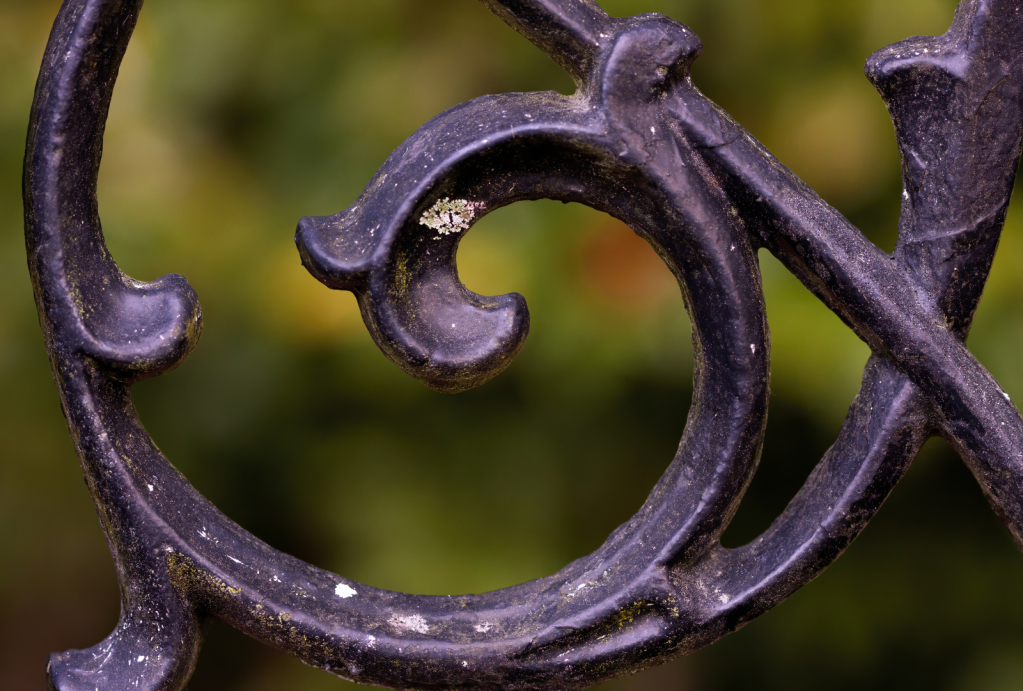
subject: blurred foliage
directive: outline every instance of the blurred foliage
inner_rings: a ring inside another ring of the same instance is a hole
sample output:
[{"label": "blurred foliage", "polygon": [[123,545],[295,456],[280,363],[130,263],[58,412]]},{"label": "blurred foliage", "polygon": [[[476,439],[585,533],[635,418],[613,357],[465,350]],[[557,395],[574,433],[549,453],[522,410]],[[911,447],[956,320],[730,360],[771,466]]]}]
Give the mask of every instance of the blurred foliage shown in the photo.
[{"label": "blurred foliage", "polygon": [[[169,458],[224,512],[275,547],[372,585],[424,593],[480,592],[545,575],[593,549],[638,507],[675,452],[691,398],[691,344],[677,287],[650,248],[617,221],[582,207],[551,202],[522,203],[486,216],[467,237],[459,253],[461,277],[477,293],[523,292],[533,313],[531,342],[505,374],[483,388],[453,397],[436,394],[399,372],[372,346],[351,296],[327,291],[301,268],[291,235],[300,216],[333,214],[351,203],[390,151],[431,117],[463,101],[488,93],[573,88],[551,61],[472,0],[149,0],[122,69],[108,127],[99,194],[109,246],[126,272],[145,281],[173,271],[187,276],[202,300],[206,327],[199,347],[180,370],[135,387],[142,418]],[[751,626],[684,660],[605,687],[609,689],[935,689],[989,691],[1023,688],[1023,561],[962,464],[943,442],[932,442],[860,540],[827,573]],[[99,642],[116,623],[117,595],[113,568],[60,413],[31,299],[21,232],[20,168],[32,88],[57,1],[0,0],[0,455],[0,607],[10,621],[0,632],[0,688],[43,689],[47,653]],[[953,0],[603,0],[612,15],[659,11],[691,25],[706,46],[694,69],[695,82],[882,247],[894,247],[900,189],[899,162],[890,121],[860,69],[870,52],[911,35],[943,33],[952,18]],[[739,545],[769,526],[833,439],[857,387],[868,349],[769,255],[761,256],[773,344],[773,410],[761,468],[724,543]],[[976,320],[970,346],[1011,395],[1023,401],[1023,227],[1017,202]],[[313,690],[351,686],[262,646],[214,622],[191,689]]]}]

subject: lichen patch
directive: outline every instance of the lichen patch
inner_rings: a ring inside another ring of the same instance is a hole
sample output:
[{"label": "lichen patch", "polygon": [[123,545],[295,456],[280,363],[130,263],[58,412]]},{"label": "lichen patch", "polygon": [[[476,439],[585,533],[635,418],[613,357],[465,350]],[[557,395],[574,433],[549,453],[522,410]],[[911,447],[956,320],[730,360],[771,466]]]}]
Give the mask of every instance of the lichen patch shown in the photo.
[{"label": "lichen patch", "polygon": [[450,234],[468,229],[477,215],[477,211],[483,208],[483,204],[463,199],[451,199],[447,197],[439,200],[428,210],[424,212],[419,223],[430,228],[438,233],[437,239]]}]

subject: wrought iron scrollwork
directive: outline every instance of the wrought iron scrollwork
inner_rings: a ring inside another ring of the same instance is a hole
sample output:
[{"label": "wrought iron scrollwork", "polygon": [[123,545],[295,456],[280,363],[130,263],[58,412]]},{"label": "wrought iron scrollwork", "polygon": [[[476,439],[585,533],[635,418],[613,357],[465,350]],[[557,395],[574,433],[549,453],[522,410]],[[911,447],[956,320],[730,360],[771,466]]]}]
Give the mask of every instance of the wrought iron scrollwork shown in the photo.
[{"label": "wrought iron scrollwork", "polygon": [[[130,385],[178,365],[197,343],[202,318],[196,295],[180,275],[142,284],[122,274],[104,245],[96,196],[103,130],[117,73],[142,0],[66,0],[55,23],[40,74],[29,134],[24,183],[28,254],[38,307],[63,407],[117,565],[123,601],[120,623],[110,637],[92,649],[53,655],[48,674],[56,690],[183,689],[195,664],[203,618],[216,616],[247,634],[346,679],[396,688],[562,689],[585,687],[698,649],[750,622],[823,571],[865,527],[928,437],[941,434],[956,447],[1019,545],[1023,545],[1023,418],[964,343],[993,258],[1014,183],[1023,133],[1023,0],[963,0],[948,34],[898,42],[870,57],[865,71],[889,107],[902,154],[905,191],[898,246],[891,256],[876,247],[692,85],[689,69],[702,44],[688,27],[658,14],[612,19],[591,0],[482,0],[486,6],[555,59],[579,84],[575,96],[539,93],[487,96],[451,109],[425,125],[390,157],[355,204],[337,216],[302,219],[296,238],[304,265],[327,287],[355,292],[369,331],[387,357],[435,390],[454,392],[481,384],[507,367],[526,339],[530,317],[521,295],[480,296],[460,284],[454,259],[460,238],[483,214],[516,201],[543,198],[580,202],[620,218],[652,245],[677,277],[692,322],[696,362],[694,402],[677,455],[638,513],[593,553],[547,578],[481,596],[427,597],[383,591],[342,578],[276,551],[234,524],[190,486],[154,446],[132,406]],[[767,418],[769,341],[756,251],[767,247],[874,351],[839,437],[790,504],[765,534],[740,549],[725,549],[718,542],[756,468]]]}]

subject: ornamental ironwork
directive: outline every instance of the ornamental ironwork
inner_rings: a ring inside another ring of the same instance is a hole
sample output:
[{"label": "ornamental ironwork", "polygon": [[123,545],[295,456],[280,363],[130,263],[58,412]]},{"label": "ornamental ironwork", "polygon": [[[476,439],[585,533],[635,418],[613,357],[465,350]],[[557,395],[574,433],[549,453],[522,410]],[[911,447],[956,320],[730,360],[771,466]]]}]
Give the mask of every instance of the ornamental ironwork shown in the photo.
[{"label": "ornamental ironwork", "polygon": [[[379,590],[311,566],[261,542],[219,512],[159,453],[133,409],[130,385],[178,366],[195,346],[202,326],[198,299],[183,277],[174,274],[146,284],[122,274],[103,242],[96,193],[104,127],[116,75],[143,1],[139,0],[66,0],[54,25],[38,82],[27,145],[24,182],[27,249],[38,308],[64,412],[112,550],[121,587],[123,611],[115,632],[94,648],[52,655],[48,676],[56,690],[183,689],[195,665],[203,619],[216,616],[247,634],[347,680],[396,688],[578,689],[697,650],[753,620],[822,572],[865,527],[929,436],[942,435],[957,449],[1018,544],[1023,546],[1023,418],[1001,388],[965,347],[965,340],[995,252],[1012,191],[1023,138],[1023,0],[963,0],[945,36],[912,38],[883,49],[867,60],[866,73],[888,106],[902,155],[904,187],[898,245],[892,255],[876,247],[694,86],[689,75],[701,42],[685,25],[656,13],[612,19],[591,0],[482,0],[487,7],[556,60],[579,84],[576,94],[536,93],[487,96],[453,108],[424,125],[387,160],[356,203],[336,216],[302,219],[295,239],[305,267],[329,288],[353,291],[377,346],[398,366],[436,390],[452,393],[482,384],[510,364],[525,340],[530,318],[521,295],[480,296],[459,282],[454,259],[460,238],[482,215],[516,201],[543,198],[580,202],[619,218],[650,243],[677,277],[693,327],[696,363],[693,405],[677,455],[638,513],[593,553],[547,578],[488,594],[451,597],[417,596]],[[755,470],[766,424],[769,383],[769,340],[756,251],[767,248],[871,347],[873,354],[839,436],[792,502],[764,534],[742,548],[724,549],[719,540]]]}]

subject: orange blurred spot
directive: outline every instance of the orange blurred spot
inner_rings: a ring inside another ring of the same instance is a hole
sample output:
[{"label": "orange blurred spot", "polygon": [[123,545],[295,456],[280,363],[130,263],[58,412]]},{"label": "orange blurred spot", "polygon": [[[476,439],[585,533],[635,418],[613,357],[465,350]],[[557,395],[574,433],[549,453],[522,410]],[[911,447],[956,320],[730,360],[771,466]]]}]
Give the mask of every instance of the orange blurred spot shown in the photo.
[{"label": "orange blurred spot", "polygon": [[643,239],[623,223],[614,219],[609,219],[595,227],[583,248],[581,256],[581,276],[588,292],[602,302],[623,308],[645,308],[657,306],[679,296],[680,291],[677,282],[663,261],[647,241]]}]

